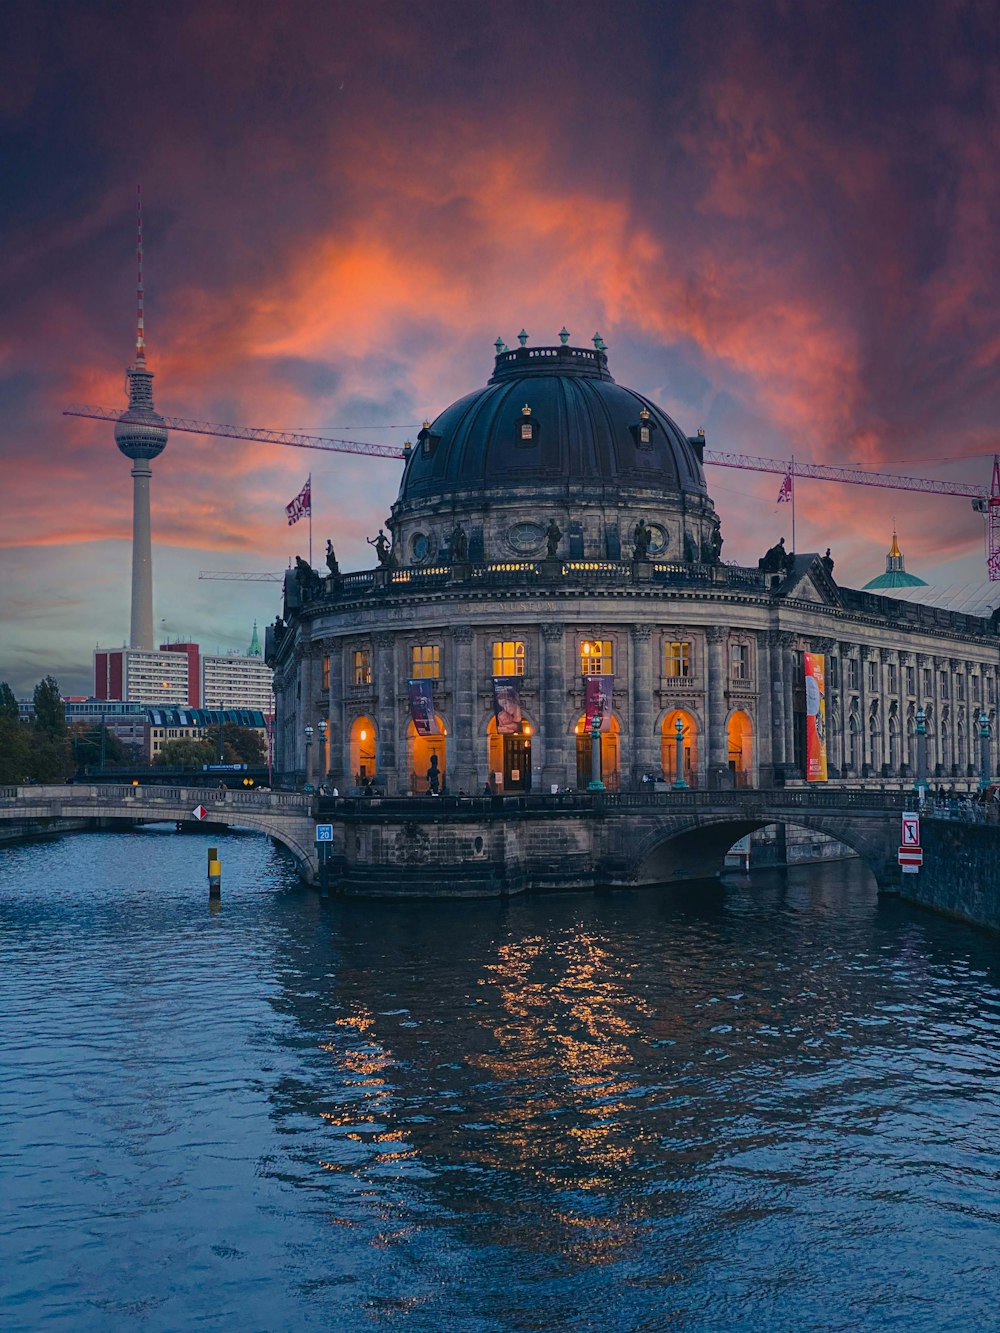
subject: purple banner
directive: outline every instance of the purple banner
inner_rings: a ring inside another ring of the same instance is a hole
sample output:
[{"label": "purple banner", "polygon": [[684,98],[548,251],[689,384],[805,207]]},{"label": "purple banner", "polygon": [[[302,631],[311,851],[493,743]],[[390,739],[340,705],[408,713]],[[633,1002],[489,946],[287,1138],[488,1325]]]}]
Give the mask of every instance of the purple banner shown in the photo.
[{"label": "purple banner", "polygon": [[592,732],[595,713],[600,719],[600,732],[608,732],[611,728],[613,683],[614,677],[610,675],[585,676],[585,706],[586,732]]},{"label": "purple banner", "polygon": [[432,680],[428,679],[409,679],[408,684],[408,692],[411,717],[417,734],[423,736],[441,734],[434,708]]},{"label": "purple banner", "polygon": [[493,677],[494,707],[496,727],[499,734],[519,734],[522,729],[522,716],[520,694],[520,677]]}]

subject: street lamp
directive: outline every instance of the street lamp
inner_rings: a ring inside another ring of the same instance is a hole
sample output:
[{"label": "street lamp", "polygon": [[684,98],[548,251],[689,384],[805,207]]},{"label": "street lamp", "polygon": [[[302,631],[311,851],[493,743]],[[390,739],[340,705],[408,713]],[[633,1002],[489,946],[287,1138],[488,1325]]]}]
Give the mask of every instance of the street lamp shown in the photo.
[{"label": "street lamp", "polygon": [[304,728],[305,744],[305,780],[306,784],[311,784],[311,747],[314,733],[314,729],[311,724],[306,724]]},{"label": "street lamp", "polygon": [[988,715],[983,711],[979,716],[980,762],[980,776],[979,787],[982,792],[990,785],[991,758],[990,751],[991,729]]},{"label": "street lamp", "polygon": [[320,736],[320,747],[323,770],[321,781],[325,781],[328,774],[328,764],[326,760],[326,744],[329,724],[326,719],[322,719],[317,723]]},{"label": "street lamp", "polygon": [[675,720],[675,734],[676,754],[675,767],[676,777],[672,785],[673,789],[687,789],[688,785],[684,777],[684,722],[679,713]]},{"label": "street lamp", "polygon": [[927,791],[927,738],[926,713],[923,707],[916,709],[915,720],[916,752],[916,775],[915,790],[917,794],[919,803],[922,805],[926,799]]},{"label": "street lamp", "polygon": [[592,716],[591,733],[591,748],[592,774],[587,790],[593,792],[606,791],[605,785],[601,779],[601,714],[595,710]]}]

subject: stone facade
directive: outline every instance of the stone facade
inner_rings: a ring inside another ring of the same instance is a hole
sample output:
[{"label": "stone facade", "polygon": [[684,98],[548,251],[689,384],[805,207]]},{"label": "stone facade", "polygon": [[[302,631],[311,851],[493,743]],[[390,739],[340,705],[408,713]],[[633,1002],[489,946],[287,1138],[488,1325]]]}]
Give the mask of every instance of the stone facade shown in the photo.
[{"label": "stone facade", "polygon": [[[1000,652],[997,622],[837,586],[830,560],[775,551],[755,569],[723,564],[719,524],[701,472],[704,436],[687,437],[655,404],[613,383],[602,349],[501,349],[489,384],[426,424],[407,458],[400,492],[387,525],[394,539],[378,569],[323,577],[304,566],[286,578],[284,615],[268,633],[266,657],[275,670],[277,770],[299,780],[328,781],[344,793],[369,786],[389,794],[427,792],[433,764],[451,793],[550,791],[585,786],[591,771],[591,738],[581,734],[587,675],[613,676],[613,717],[600,742],[601,778],[610,789],[635,787],[648,778],[697,787],[766,786],[804,779],[806,732],[804,652],[825,657],[827,757],[830,780],[913,779],[917,766],[917,709],[927,718],[927,777],[947,784],[979,775],[981,713],[995,719]],[[515,677],[523,714],[517,735],[496,735],[493,680]],[[419,736],[411,719],[409,681],[431,689],[439,735]]]}]

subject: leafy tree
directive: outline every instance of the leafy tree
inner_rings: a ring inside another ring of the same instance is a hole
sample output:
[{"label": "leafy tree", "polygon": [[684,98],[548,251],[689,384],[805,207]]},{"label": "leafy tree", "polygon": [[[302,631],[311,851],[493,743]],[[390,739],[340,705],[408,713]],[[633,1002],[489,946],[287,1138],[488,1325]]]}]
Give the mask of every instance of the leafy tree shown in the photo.
[{"label": "leafy tree", "polygon": [[131,749],[127,748],[115,732],[106,726],[102,729],[102,725],[81,721],[71,725],[69,732],[73,755],[78,768],[98,769],[101,765],[103,748],[103,760],[106,765],[117,765],[129,762],[133,757]]},{"label": "leafy tree", "polygon": [[12,721],[20,721],[20,712],[17,700],[11,688],[7,682],[3,681],[0,685],[0,719],[6,719]]},{"label": "leafy tree", "polygon": [[154,761],[156,766],[183,767],[200,767],[204,764],[215,762],[217,752],[208,741],[189,738],[182,738],[165,742]]},{"label": "leafy tree", "polygon": [[28,776],[29,728],[21,721],[16,698],[7,682],[0,682],[0,784],[20,784]]},{"label": "leafy tree", "polygon": [[[227,724],[222,728],[224,763],[245,763],[252,767],[260,767],[266,760],[266,744],[264,739],[256,729]],[[218,761],[220,727],[214,726],[206,729],[205,740],[213,746],[214,759],[207,762]]]},{"label": "leafy tree", "polygon": [[65,738],[66,734],[65,708],[60,694],[58,685],[53,677],[47,676],[36,685],[34,692],[34,727],[37,732],[55,738]]}]

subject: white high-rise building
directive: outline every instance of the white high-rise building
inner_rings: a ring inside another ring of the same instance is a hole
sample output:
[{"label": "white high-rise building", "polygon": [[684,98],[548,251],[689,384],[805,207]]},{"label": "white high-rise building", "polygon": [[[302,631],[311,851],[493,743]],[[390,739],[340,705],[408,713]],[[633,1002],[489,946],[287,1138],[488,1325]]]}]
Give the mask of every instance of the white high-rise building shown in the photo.
[{"label": "white high-rise building", "polygon": [[264,663],[255,622],[250,647],[246,654],[234,653],[201,657],[201,706],[207,709],[230,708],[246,708],[258,710],[267,716],[273,714],[273,671]]}]

